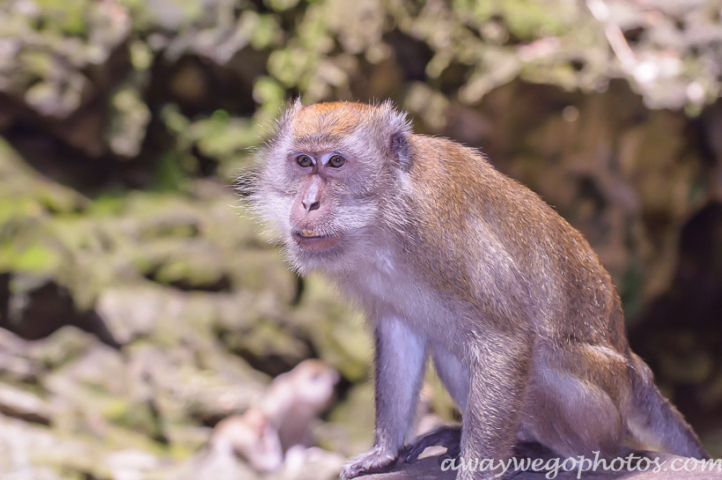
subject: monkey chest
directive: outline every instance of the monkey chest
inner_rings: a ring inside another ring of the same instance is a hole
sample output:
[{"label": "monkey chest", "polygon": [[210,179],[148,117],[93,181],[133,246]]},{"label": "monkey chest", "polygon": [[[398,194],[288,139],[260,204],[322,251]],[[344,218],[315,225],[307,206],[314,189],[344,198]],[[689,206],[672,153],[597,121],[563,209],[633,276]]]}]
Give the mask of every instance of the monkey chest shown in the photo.
[{"label": "monkey chest", "polygon": [[442,340],[447,333],[451,335],[456,323],[454,314],[448,307],[445,301],[414,272],[399,263],[389,256],[380,254],[341,282],[343,289],[371,315],[377,317],[392,316],[403,320],[417,331],[430,339]]}]

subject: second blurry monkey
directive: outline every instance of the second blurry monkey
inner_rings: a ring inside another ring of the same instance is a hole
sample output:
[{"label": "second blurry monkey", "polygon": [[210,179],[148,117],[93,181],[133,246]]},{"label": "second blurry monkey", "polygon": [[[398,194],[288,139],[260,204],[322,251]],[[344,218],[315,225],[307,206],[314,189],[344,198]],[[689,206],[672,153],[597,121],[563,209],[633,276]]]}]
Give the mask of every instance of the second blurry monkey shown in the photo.
[{"label": "second blurry monkey", "polygon": [[251,407],[243,414],[229,417],[219,422],[214,431],[210,444],[212,450],[230,450],[246,460],[255,469],[262,472],[269,472],[279,469],[283,464],[285,454],[293,447],[311,447],[314,442],[309,428],[312,421],[330,405],[334,395],[334,388],[339,380],[338,372],[319,360],[309,359],[302,362],[289,372],[277,376],[272,382],[259,404]]}]

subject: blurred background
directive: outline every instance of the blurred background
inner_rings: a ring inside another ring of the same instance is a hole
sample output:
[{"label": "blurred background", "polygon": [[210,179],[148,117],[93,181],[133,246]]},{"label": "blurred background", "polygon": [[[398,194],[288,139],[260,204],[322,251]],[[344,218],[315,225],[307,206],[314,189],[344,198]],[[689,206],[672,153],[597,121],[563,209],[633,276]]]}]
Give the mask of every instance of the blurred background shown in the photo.
[{"label": "blurred background", "polygon": [[[232,188],[237,174],[252,163],[253,150],[288,99],[299,96],[306,101],[391,99],[412,115],[416,132],[445,136],[483,150],[498,169],[532,188],[587,237],[614,279],[623,300],[632,346],[654,369],[659,387],[686,414],[714,458],[722,456],[722,101],[722,0],[427,0],[2,0],[0,7],[0,471],[3,479],[89,479],[202,478],[214,425],[263,401],[272,379],[309,358],[318,358],[341,374],[330,408],[311,425],[317,444],[328,453],[326,469],[278,474],[290,478],[335,478],[339,461],[370,446],[373,421],[372,386],[368,383],[371,345],[361,320],[322,278],[297,279],[243,208]],[[449,400],[430,374],[424,413],[448,420],[455,416]],[[251,480],[259,476],[245,459],[238,460],[233,478]]]}]

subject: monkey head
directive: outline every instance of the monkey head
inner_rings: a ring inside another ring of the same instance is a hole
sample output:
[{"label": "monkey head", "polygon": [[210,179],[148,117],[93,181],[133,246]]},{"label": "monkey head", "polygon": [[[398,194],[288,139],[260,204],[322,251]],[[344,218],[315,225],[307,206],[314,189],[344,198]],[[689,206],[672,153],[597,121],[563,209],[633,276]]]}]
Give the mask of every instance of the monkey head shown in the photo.
[{"label": "monkey head", "polygon": [[340,381],[339,373],[334,369],[319,360],[313,359],[307,359],[300,363],[293,371],[292,381],[297,394],[299,403],[313,410],[314,414],[318,414],[329,407],[334,396],[336,384]]},{"label": "monkey head", "polygon": [[260,169],[255,179],[256,185],[251,191],[251,202],[260,216],[268,222],[281,239],[292,265],[302,273],[315,269],[330,271],[353,267],[355,259],[363,262],[363,244],[377,244],[379,234],[405,219],[401,194],[408,182],[403,181],[411,158],[409,142],[410,126],[404,114],[395,110],[390,103],[373,105],[345,102],[326,103],[304,106],[298,100],[280,119],[271,138],[259,152]]}]

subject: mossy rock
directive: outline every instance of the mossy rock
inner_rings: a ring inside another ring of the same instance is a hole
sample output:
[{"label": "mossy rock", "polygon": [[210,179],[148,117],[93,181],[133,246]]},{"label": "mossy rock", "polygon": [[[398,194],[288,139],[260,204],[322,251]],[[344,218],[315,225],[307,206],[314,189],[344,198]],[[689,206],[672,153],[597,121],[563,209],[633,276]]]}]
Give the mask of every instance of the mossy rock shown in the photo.
[{"label": "mossy rock", "polygon": [[61,328],[48,337],[34,342],[29,345],[27,354],[32,358],[36,360],[49,369],[57,369],[80,356],[100,343],[96,337],[71,325],[68,325]]},{"label": "mossy rock", "polygon": [[322,359],[341,372],[344,377],[353,382],[365,381],[368,377],[373,353],[373,344],[363,315],[342,299],[333,285],[323,277],[313,275],[304,282],[305,287],[301,301],[290,317],[293,324],[307,334]]},{"label": "mossy rock", "polygon": [[371,447],[373,440],[374,412],[374,387],[370,381],[353,387],[342,402],[332,409],[328,416],[327,434],[322,441],[322,446],[330,450],[340,452],[350,456],[367,450]]}]

